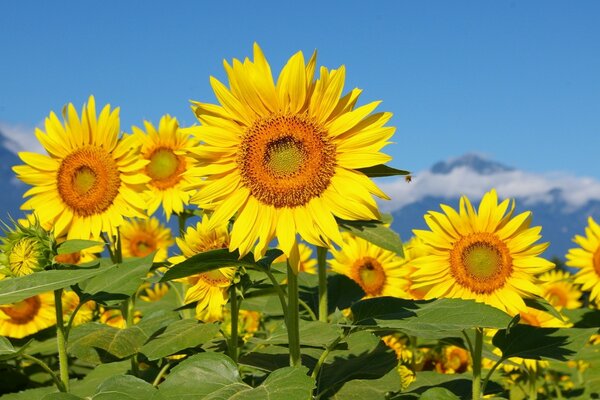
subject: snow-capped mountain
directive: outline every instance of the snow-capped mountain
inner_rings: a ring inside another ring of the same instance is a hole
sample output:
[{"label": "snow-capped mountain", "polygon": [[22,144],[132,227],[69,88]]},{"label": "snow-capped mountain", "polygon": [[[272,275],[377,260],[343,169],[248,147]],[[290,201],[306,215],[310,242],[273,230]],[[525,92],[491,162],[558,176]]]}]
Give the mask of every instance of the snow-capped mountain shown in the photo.
[{"label": "snow-capped mountain", "polygon": [[430,170],[416,173],[411,183],[405,183],[403,179],[381,185],[385,192],[392,197],[392,201],[380,204],[384,210],[392,213],[394,220],[392,227],[405,241],[412,236],[412,229],[427,229],[423,216],[430,210],[440,211],[441,202],[457,209],[460,196],[466,194],[476,207],[483,194],[492,188],[496,189],[500,198],[514,198],[516,202],[516,213],[530,210],[533,214],[532,226],[542,226],[542,241],[551,243],[545,257],[564,257],[569,248],[575,247],[572,239],[575,234],[583,234],[589,215],[600,221],[600,181],[586,177],[579,177],[557,172],[544,174],[532,173],[509,167],[476,154],[468,154],[458,158],[436,163]]}]

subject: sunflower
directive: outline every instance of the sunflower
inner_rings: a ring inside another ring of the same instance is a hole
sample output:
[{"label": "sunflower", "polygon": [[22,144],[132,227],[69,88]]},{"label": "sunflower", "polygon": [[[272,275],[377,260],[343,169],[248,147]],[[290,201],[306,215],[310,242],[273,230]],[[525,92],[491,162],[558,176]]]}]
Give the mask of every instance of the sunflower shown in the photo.
[{"label": "sunflower", "polygon": [[366,297],[391,296],[407,298],[406,288],[408,287],[408,281],[404,278],[402,269],[403,259],[392,252],[381,248],[363,239],[347,233],[343,233],[344,242],[341,249],[331,249],[332,257],[328,262],[333,271],[347,276],[356,282],[365,292]]},{"label": "sunflower", "polygon": [[460,347],[452,345],[442,347],[440,357],[436,362],[435,369],[438,373],[450,374],[463,373],[469,369],[471,362],[468,351]]},{"label": "sunflower", "polygon": [[587,291],[591,290],[590,300],[600,303],[600,227],[591,216],[588,219],[588,225],[585,229],[585,236],[575,235],[573,241],[581,247],[570,249],[566,256],[567,260],[566,265],[579,269],[574,278],[574,282],[581,285],[582,290]]},{"label": "sunflower", "polygon": [[192,192],[188,188],[192,182],[190,175],[186,172],[192,164],[192,159],[186,155],[187,149],[195,145],[195,140],[181,130],[176,118],[166,115],[161,118],[157,130],[151,122],[144,121],[145,132],[136,126],[132,127],[133,133],[141,144],[141,157],[149,162],[145,167],[145,172],[151,179],[144,194],[148,204],[148,213],[153,214],[158,208],[162,204],[167,220],[169,220],[172,213],[181,214],[184,210],[184,206],[188,204]]},{"label": "sunflower", "polygon": [[171,230],[160,223],[157,218],[152,217],[148,219],[136,220],[128,220],[120,227],[120,231],[122,244],[122,252],[124,257],[144,257],[155,251],[154,262],[161,262],[166,260],[168,249],[174,242],[171,235]]},{"label": "sunflower", "polygon": [[412,237],[408,242],[403,243],[404,261],[402,267],[403,276],[407,281],[406,291],[411,299],[422,300],[425,296],[429,288],[427,287],[422,287],[414,288],[413,283],[412,274],[418,269],[411,264],[413,260],[427,253],[427,247],[424,245],[422,240],[416,237]]},{"label": "sunflower", "polygon": [[119,137],[119,108],[112,110],[106,105],[97,118],[94,97],[90,96],[88,104],[83,106],[81,120],[72,103],[65,108],[63,125],[53,111],[45,121],[46,133],[36,128],[36,136],[47,151],[48,155],[26,152],[19,153],[20,158],[27,164],[13,167],[18,178],[33,187],[24,194],[29,198],[20,208],[34,211],[46,229],[54,229],[55,236],[67,235],[69,239],[79,239],[98,238],[101,232],[107,232],[111,235],[115,234],[115,228],[123,223],[123,217],[144,217],[145,202],[139,193],[149,178],[138,171],[148,162],[137,156],[136,140],[130,136]]},{"label": "sunflower", "polygon": [[[121,329],[125,329],[127,326],[127,322],[122,313],[121,309],[100,307],[99,311],[100,315],[99,322],[115,328]],[[142,316],[141,312],[137,309],[134,313],[133,324],[137,324],[141,320]]]},{"label": "sunflower", "polygon": [[[141,300],[148,302],[153,302],[158,301],[164,297],[168,293],[169,289],[169,285],[167,283],[153,282],[144,282],[138,290],[138,295]],[[155,271],[149,272],[147,276],[148,278],[157,277],[162,277],[168,268],[165,267],[158,267]]]},{"label": "sunflower", "polygon": [[413,288],[431,286],[426,295],[426,299],[444,297],[470,299],[489,304],[513,315],[527,309],[522,297],[542,296],[541,288],[535,284],[535,275],[543,273],[553,268],[554,264],[538,256],[547,248],[548,243],[534,244],[540,237],[541,227],[530,227],[531,212],[524,212],[513,217],[514,201],[505,200],[499,204],[496,191],[492,190],[484,195],[477,212],[465,196],[461,197],[459,213],[447,205],[440,205],[444,213],[431,211],[425,216],[425,220],[431,230],[416,230],[412,231],[427,245],[427,254],[412,261],[417,270],[412,274]]},{"label": "sunflower", "polygon": [[575,309],[580,308],[582,304],[579,300],[582,294],[577,285],[572,283],[572,276],[568,272],[559,270],[553,270],[539,276],[543,293],[543,297],[553,306],[559,311],[564,308],[569,309]]},{"label": "sunflower", "polygon": [[[66,321],[70,318],[72,314],[79,305],[80,299],[78,295],[73,291],[69,290],[65,290],[62,294],[63,311]],[[91,321],[93,317],[96,307],[96,303],[93,301],[86,301],[79,309],[73,320],[73,326],[75,326]]]},{"label": "sunflower", "polygon": [[[298,243],[299,254],[300,256],[299,266],[298,268],[299,272],[305,272],[311,274],[317,274],[317,260],[312,257],[312,249],[304,243]],[[283,254],[275,259],[272,263],[286,262],[287,258],[285,254]]]},{"label": "sunflower", "polygon": [[[223,306],[227,303],[229,296],[229,290],[236,272],[236,267],[225,267],[191,276],[184,279],[190,286],[186,293],[184,301],[186,304],[196,302],[196,318],[206,322],[211,322],[223,319]],[[197,223],[196,227],[188,227],[183,238],[175,238],[182,255],[169,258],[169,262],[176,264],[199,253],[215,249],[227,248],[229,244],[229,233],[227,229],[227,223],[211,228],[211,219],[206,215]]]},{"label": "sunflower", "polygon": [[341,245],[342,240],[335,217],[350,220],[373,220],[379,218],[378,208],[372,196],[389,199],[360,169],[386,163],[392,158],[380,152],[396,128],[384,126],[391,117],[391,113],[371,113],[380,102],[374,102],[354,108],[361,90],[355,89],[342,97],[345,75],[345,66],[333,71],[321,66],[319,79],[315,79],[316,52],[306,64],[301,51],[290,58],[275,84],[269,66],[259,46],[254,44],[254,62],[247,59],[242,63],[234,58],[232,66],[225,62],[230,88],[211,77],[211,85],[221,105],[193,102],[193,109],[202,126],[189,128],[203,143],[191,151],[196,160],[196,173],[205,178],[198,186],[200,190],[190,200],[203,208],[215,211],[211,219],[212,227],[223,224],[237,214],[231,234],[230,250],[238,249],[243,257],[254,246],[254,257],[260,258],[273,238],[277,237],[281,249],[289,257],[298,234],[310,244],[327,247],[331,241]]},{"label": "sunflower", "polygon": [[8,305],[0,305],[0,335],[17,339],[30,335],[56,324],[56,316],[54,306],[54,294],[50,292],[33,296],[24,300]]},{"label": "sunflower", "polygon": [[5,224],[2,230],[5,236],[0,239],[0,267],[4,273],[2,274],[17,277],[28,275],[43,269],[51,264],[52,253],[52,249],[54,245],[54,239],[40,225],[38,220],[33,216],[29,219],[17,222],[13,221],[15,226],[9,226]]}]

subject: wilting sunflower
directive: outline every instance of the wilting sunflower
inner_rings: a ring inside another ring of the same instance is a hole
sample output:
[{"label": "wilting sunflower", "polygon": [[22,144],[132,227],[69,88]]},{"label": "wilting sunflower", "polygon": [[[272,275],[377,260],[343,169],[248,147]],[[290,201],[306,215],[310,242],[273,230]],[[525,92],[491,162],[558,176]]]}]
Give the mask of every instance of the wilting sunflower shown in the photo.
[{"label": "wilting sunflower", "polygon": [[404,274],[402,270],[403,259],[393,252],[381,248],[363,239],[343,232],[344,243],[340,250],[332,249],[333,258],[328,261],[333,271],[347,276],[361,286],[367,297],[386,296],[392,296],[405,298],[409,297],[406,291],[409,282],[404,278]]},{"label": "wilting sunflower", "polygon": [[[191,286],[187,291],[184,300],[186,304],[196,302],[196,318],[206,322],[211,322],[223,319],[223,306],[227,303],[229,296],[229,290],[237,268],[224,266],[223,268],[186,277],[185,282]],[[188,227],[183,238],[175,238],[182,255],[169,258],[169,262],[176,264],[182,262],[196,254],[210,250],[227,248],[229,243],[229,234],[226,223],[212,228],[209,217],[205,215],[197,224],[196,227]]]},{"label": "wilting sunflower", "polygon": [[54,306],[54,294],[51,292],[37,295],[15,303],[7,305],[0,305],[0,336],[4,336],[18,339],[35,333],[56,324],[56,316]]},{"label": "wilting sunflower", "polygon": [[13,167],[19,179],[33,187],[24,194],[30,198],[20,208],[34,211],[45,228],[54,230],[54,234],[58,237],[66,234],[69,239],[79,239],[98,238],[101,232],[115,233],[115,228],[123,223],[123,217],[144,217],[145,203],[139,192],[150,178],[139,172],[147,162],[138,156],[136,142],[131,136],[119,137],[119,108],[112,110],[106,105],[97,118],[94,97],[90,96],[88,104],[83,106],[81,120],[71,103],[64,110],[64,124],[60,122],[55,113],[51,113],[45,121],[45,132],[36,128],[36,136],[47,151],[48,155],[26,152],[19,153],[20,158],[27,164]]},{"label": "wilting sunflower", "polygon": [[155,251],[154,262],[166,261],[168,249],[174,242],[172,238],[170,229],[161,224],[157,218],[152,217],[148,219],[136,220],[128,220],[120,227],[120,231],[122,244],[122,253],[124,257],[144,257]]},{"label": "wilting sunflower", "polygon": [[582,294],[577,285],[572,282],[572,276],[568,272],[559,270],[552,270],[540,276],[541,285],[544,298],[553,306],[558,310],[565,308],[568,309],[575,309],[580,308],[582,304],[579,300]]},{"label": "wilting sunflower", "polygon": [[573,241],[581,247],[570,249],[566,256],[567,260],[566,265],[579,269],[574,278],[574,282],[581,285],[582,290],[587,291],[591,290],[590,300],[600,303],[600,227],[591,216],[588,219],[588,225],[585,229],[585,236],[575,235]]},{"label": "wilting sunflower", "polygon": [[540,287],[535,284],[535,276],[553,268],[554,264],[538,256],[547,248],[548,243],[534,244],[540,237],[541,227],[530,227],[531,212],[525,212],[513,217],[514,201],[505,200],[499,204],[495,189],[483,195],[478,212],[474,209],[467,197],[463,196],[460,200],[460,208],[458,213],[449,206],[440,205],[444,213],[431,211],[425,216],[425,220],[431,230],[416,230],[412,231],[427,245],[427,254],[412,261],[413,265],[419,269],[411,275],[414,282],[413,288],[431,286],[425,298],[448,297],[470,299],[489,304],[513,315],[526,309],[523,298],[542,294]]},{"label": "wilting sunflower", "polygon": [[196,159],[197,173],[206,179],[191,201],[203,208],[215,211],[211,219],[212,226],[223,224],[236,214],[229,250],[238,249],[243,256],[256,244],[254,256],[260,258],[275,235],[284,254],[290,256],[297,234],[313,245],[327,246],[331,240],[341,245],[342,239],[334,217],[350,220],[370,220],[379,218],[378,208],[372,196],[389,199],[360,169],[385,163],[392,159],[381,151],[396,128],[384,126],[391,117],[390,113],[371,113],[380,102],[374,102],[354,108],[361,90],[355,88],[342,98],[345,76],[345,66],[333,71],[321,66],[319,79],[315,79],[316,52],[306,64],[302,52],[295,53],[286,64],[275,83],[268,63],[259,46],[254,44],[254,61],[234,59],[231,66],[225,62],[230,88],[211,77],[211,84],[221,105],[193,102],[194,111],[202,125],[191,130],[203,144],[191,151]]},{"label": "wilting sunflower", "polygon": [[145,172],[151,179],[144,194],[148,203],[148,213],[153,214],[158,208],[162,204],[167,220],[169,220],[172,213],[178,214],[183,212],[184,206],[188,204],[190,197],[193,192],[188,189],[192,181],[186,172],[192,164],[192,159],[186,155],[186,150],[195,145],[196,141],[179,129],[179,125],[176,118],[166,115],[161,118],[157,130],[151,122],[144,121],[145,132],[136,127],[132,128],[134,134],[141,144],[141,157],[149,162],[145,167]]}]

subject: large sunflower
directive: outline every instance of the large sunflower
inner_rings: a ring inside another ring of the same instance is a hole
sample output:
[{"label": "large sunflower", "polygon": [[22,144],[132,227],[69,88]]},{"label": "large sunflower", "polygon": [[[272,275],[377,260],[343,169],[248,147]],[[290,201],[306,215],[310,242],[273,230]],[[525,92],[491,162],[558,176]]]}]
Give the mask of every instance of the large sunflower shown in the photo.
[{"label": "large sunflower", "polygon": [[122,252],[124,257],[144,257],[155,251],[154,262],[161,262],[166,260],[168,249],[174,242],[171,235],[171,230],[160,223],[158,219],[152,217],[148,219],[136,220],[128,220],[120,227],[120,231],[122,244]]},{"label": "large sunflower", "polygon": [[573,241],[581,247],[570,249],[566,256],[567,260],[566,265],[579,269],[575,276],[575,283],[582,285],[582,290],[587,291],[591,290],[590,299],[600,304],[600,227],[591,216],[588,219],[588,225],[585,229],[585,236],[575,235]]},{"label": "large sunflower", "polygon": [[[196,318],[206,322],[211,322],[223,319],[223,306],[227,303],[229,296],[229,290],[237,268],[225,266],[215,270],[190,276],[184,279],[190,286],[185,295],[184,303],[197,302],[196,309]],[[206,215],[197,223],[196,227],[188,227],[183,238],[175,238],[182,255],[169,258],[169,262],[176,264],[182,262],[196,254],[210,250],[227,248],[229,244],[229,234],[226,223],[211,229],[210,219]]]},{"label": "large sunflower", "polygon": [[53,292],[36,295],[16,303],[5,305],[0,305],[0,336],[12,337],[18,339],[35,333],[56,324],[56,316],[54,306],[55,302]]},{"label": "large sunflower", "polygon": [[197,161],[197,173],[206,179],[191,201],[206,209],[215,210],[211,220],[212,227],[222,224],[237,214],[231,236],[230,250],[238,249],[243,256],[255,245],[255,258],[262,256],[271,240],[276,236],[284,253],[289,257],[298,232],[307,242],[326,247],[331,240],[341,245],[342,239],[334,217],[351,220],[370,220],[379,218],[379,212],[372,195],[389,199],[360,169],[388,162],[392,157],[380,152],[396,129],[384,126],[391,117],[390,113],[371,114],[380,102],[374,102],[354,108],[361,90],[355,89],[342,97],[345,75],[344,65],[336,70],[320,69],[320,77],[315,80],[316,52],[306,64],[301,51],[290,58],[275,83],[269,66],[259,46],[254,44],[254,61],[234,59],[232,66],[225,62],[230,88],[211,77],[211,84],[221,105],[193,102],[194,111],[202,126],[190,128],[203,144],[191,152]]},{"label": "large sunflower", "polygon": [[186,155],[186,150],[197,143],[180,129],[176,118],[166,115],[161,118],[157,130],[151,122],[144,121],[146,133],[137,127],[132,128],[134,134],[141,143],[141,157],[149,162],[145,167],[145,172],[151,179],[148,184],[148,188],[144,194],[148,203],[148,213],[153,214],[162,203],[162,206],[168,221],[172,213],[181,214],[188,203],[192,192],[187,188],[192,182],[188,171],[192,162],[191,158]]},{"label": "large sunflower", "polygon": [[408,298],[407,290],[409,281],[404,278],[402,267],[404,260],[391,251],[383,249],[363,239],[343,232],[344,244],[340,250],[332,249],[333,258],[328,261],[333,271],[347,276],[355,281],[365,292],[366,297],[389,296]]},{"label": "large sunflower", "polygon": [[19,153],[20,158],[27,164],[13,167],[19,179],[34,187],[24,194],[30,198],[20,208],[34,211],[45,228],[52,229],[57,237],[66,234],[69,239],[77,238],[86,239],[99,237],[101,232],[115,233],[115,228],[123,223],[123,217],[143,217],[146,205],[139,192],[149,178],[138,171],[148,162],[137,156],[136,140],[130,136],[119,137],[119,108],[111,110],[109,105],[105,106],[97,118],[94,97],[90,96],[88,104],[84,105],[80,119],[72,103],[65,108],[63,125],[53,111],[45,121],[45,132],[36,128],[36,136],[47,151],[48,155],[26,152]]},{"label": "large sunflower", "polygon": [[540,287],[534,283],[536,275],[553,268],[554,264],[538,256],[547,248],[548,243],[534,244],[540,237],[541,227],[530,227],[531,212],[525,212],[513,217],[514,201],[505,200],[499,204],[495,189],[483,195],[478,212],[474,209],[469,200],[464,195],[460,200],[460,209],[458,213],[449,206],[440,205],[444,213],[431,211],[425,216],[425,220],[431,230],[414,230],[415,235],[424,241],[427,248],[427,254],[412,261],[417,270],[411,276],[414,283],[412,288],[431,286],[425,298],[445,297],[471,299],[492,305],[512,315],[527,310],[523,298],[542,294]]}]

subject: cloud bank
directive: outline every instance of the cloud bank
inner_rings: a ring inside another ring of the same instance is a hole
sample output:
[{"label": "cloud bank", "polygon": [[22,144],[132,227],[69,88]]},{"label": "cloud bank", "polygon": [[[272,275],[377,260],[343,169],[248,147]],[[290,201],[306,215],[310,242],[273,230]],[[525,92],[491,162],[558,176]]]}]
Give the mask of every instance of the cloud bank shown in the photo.
[{"label": "cloud bank", "polygon": [[35,136],[34,133],[35,128],[22,125],[16,125],[8,124],[4,122],[0,122],[0,145],[15,154],[21,151],[27,151],[45,153],[43,148]]},{"label": "cloud bank", "polygon": [[404,206],[418,201],[427,196],[441,197],[450,199],[465,195],[475,200],[474,203],[478,203],[477,199],[492,188],[496,189],[500,198],[517,197],[526,204],[549,203],[555,200],[557,195],[562,200],[566,202],[568,207],[576,209],[584,205],[591,200],[600,200],[600,181],[589,177],[578,177],[563,172],[539,173],[531,173],[519,170],[503,171],[492,174],[483,175],[468,167],[460,167],[452,169],[448,174],[437,174],[427,171],[415,174],[411,183],[406,183],[403,178],[379,185],[393,200],[381,203],[381,208],[386,212],[392,212]]}]

